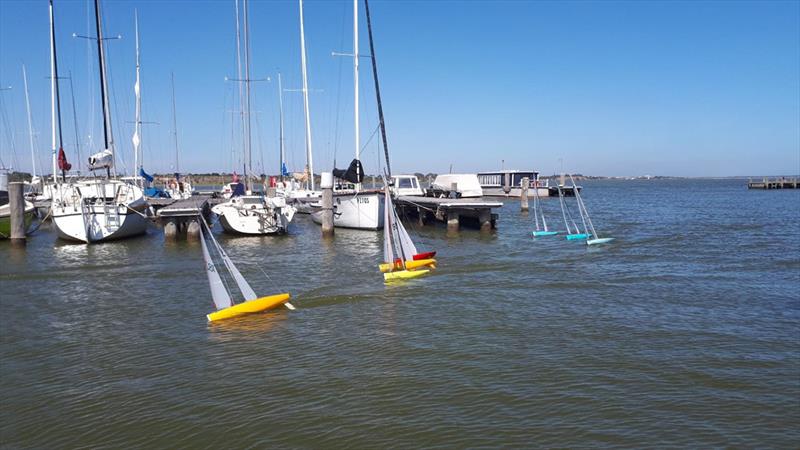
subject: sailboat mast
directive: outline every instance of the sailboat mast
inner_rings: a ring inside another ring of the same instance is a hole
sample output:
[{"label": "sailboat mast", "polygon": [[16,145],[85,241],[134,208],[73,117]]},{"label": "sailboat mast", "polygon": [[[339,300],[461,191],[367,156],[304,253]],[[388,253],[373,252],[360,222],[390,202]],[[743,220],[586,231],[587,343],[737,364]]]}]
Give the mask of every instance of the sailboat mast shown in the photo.
[{"label": "sailboat mast", "polygon": [[141,185],[138,177],[143,165],[142,157],[140,159],[140,150],[142,125],[141,118],[141,102],[140,79],[140,50],[139,41],[138,18],[138,10],[135,10],[135,38],[136,60],[136,79],[134,89],[136,99],[135,112],[135,130],[132,140],[134,147],[134,173],[133,175],[137,185]]},{"label": "sailboat mast", "polygon": [[[113,135],[111,122],[110,109],[108,97],[108,90],[103,40],[101,18],[101,14],[99,0],[95,0],[95,16],[99,64],[101,95],[102,99],[104,139],[106,149],[111,150],[112,154],[112,167],[115,167],[115,152],[113,146]],[[107,175],[110,175],[110,169],[107,168]]]},{"label": "sailboat mast", "polygon": [[177,127],[176,110],[175,91],[174,76],[174,72],[171,72],[171,79],[172,101],[173,134],[175,150],[175,172],[180,174],[179,163],[179,155],[178,136]]},{"label": "sailboat mast", "polygon": [[305,44],[304,23],[303,0],[299,0],[300,22],[301,54],[301,65],[303,81],[303,92],[306,130],[306,152],[309,175],[309,180],[307,183],[307,188],[310,184],[310,190],[315,190],[313,163],[312,144],[308,88],[307,75],[306,49]]},{"label": "sailboat mast", "polygon": [[[237,83],[239,94],[238,98],[239,106],[238,104],[239,114],[239,125],[241,136],[243,137],[245,132],[244,127],[244,118],[243,95],[242,81],[241,42],[239,0],[235,0],[236,26],[236,53],[237,75]],[[232,158],[234,162],[234,168],[236,165],[236,155],[232,153]]]},{"label": "sailboat mast", "polygon": [[247,0],[243,0],[243,7],[244,33],[244,56],[245,76],[244,80],[245,86],[245,151],[245,165],[244,169],[245,183],[245,190],[251,192],[251,183],[249,177],[249,173],[251,169],[251,130],[250,97],[250,65],[249,26],[249,22],[248,15],[249,5]]},{"label": "sailboat mast", "polygon": [[35,150],[33,132],[31,111],[29,97],[27,76],[25,64],[22,65],[23,78],[25,90],[25,98],[27,115],[29,132],[29,138],[31,154],[32,172],[32,176],[34,179],[37,175],[36,173]]},{"label": "sailboat mast", "polygon": [[53,11],[53,0],[50,0],[50,43],[52,51],[52,58],[50,67],[52,80],[50,86],[50,92],[53,97],[51,101],[51,108],[55,108],[51,113],[53,117],[53,177],[55,177],[56,171],[56,138],[55,134],[56,130],[56,123],[58,123],[58,150],[64,149],[64,139],[61,130],[61,95],[58,89],[58,55],[56,52],[56,26]]},{"label": "sailboat mast", "polygon": [[[355,135],[354,139],[355,143],[355,159],[360,160],[360,141],[359,118],[359,72],[358,19],[358,0],[353,0],[353,49],[354,71],[354,121]],[[355,188],[360,191],[360,182]]]},{"label": "sailboat mast", "polygon": [[384,150],[387,172],[389,180],[391,180],[391,170],[386,132],[384,117],[380,92],[377,69],[377,65],[371,25],[371,21],[368,4],[368,0],[364,0],[368,34],[370,49],[370,53],[372,62],[373,76],[376,94],[379,119]]},{"label": "sailboat mast", "polygon": [[72,79],[71,70],[69,72],[70,89],[72,110],[73,114],[73,121],[75,137],[75,142],[78,165],[78,169],[80,173],[82,167],[81,158],[80,139],[79,135],[77,117],[73,83]]},{"label": "sailboat mast", "polygon": [[49,5],[50,32],[51,74],[51,135],[52,161],[53,180],[54,184],[57,182],[57,155],[55,105],[56,89],[55,85],[56,81],[55,54],[54,20],[53,5],[53,1],[50,0]]},{"label": "sailboat mast", "polygon": [[284,128],[283,105],[283,98],[282,77],[280,72],[278,72],[279,103],[279,134],[280,162],[279,166],[280,180],[283,181],[284,173],[285,158],[284,135]]}]

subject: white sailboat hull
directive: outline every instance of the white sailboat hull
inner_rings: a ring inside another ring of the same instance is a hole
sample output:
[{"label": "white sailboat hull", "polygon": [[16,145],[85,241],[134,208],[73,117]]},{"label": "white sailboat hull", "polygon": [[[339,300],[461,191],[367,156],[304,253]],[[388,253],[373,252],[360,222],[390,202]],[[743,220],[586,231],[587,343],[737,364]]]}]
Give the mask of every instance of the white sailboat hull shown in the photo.
[{"label": "white sailboat hull", "polygon": [[113,180],[103,180],[101,181],[90,181],[67,185],[61,185],[53,190],[53,200],[51,206],[53,219],[59,238],[87,243],[125,238],[146,233],[147,220],[143,215],[147,205],[141,189],[136,186]]},{"label": "white sailboat hull", "polygon": [[289,224],[292,220],[296,211],[294,207],[286,204],[285,200],[281,198],[264,198],[260,196],[233,197],[230,201],[214,206],[211,211],[218,215],[224,230],[229,233],[252,235],[282,234],[288,231]]},{"label": "white sailboat hull", "polygon": [[[334,212],[333,217],[333,223],[335,227],[371,230],[379,230],[383,228],[384,224],[384,215],[385,201],[381,192],[362,192],[357,194],[353,193],[347,194],[334,194],[333,201]],[[321,211],[318,211],[312,214],[312,220],[318,224],[322,224]]]}]

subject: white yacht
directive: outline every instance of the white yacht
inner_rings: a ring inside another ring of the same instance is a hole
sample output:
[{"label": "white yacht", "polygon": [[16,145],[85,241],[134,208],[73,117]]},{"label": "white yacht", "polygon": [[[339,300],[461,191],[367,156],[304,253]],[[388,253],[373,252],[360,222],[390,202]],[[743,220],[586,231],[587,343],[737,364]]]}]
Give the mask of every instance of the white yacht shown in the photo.
[{"label": "white yacht", "polygon": [[[251,159],[250,84],[249,26],[248,21],[248,1],[244,0],[243,5],[244,31],[244,95],[241,99],[244,123],[244,151],[245,155],[244,178],[244,186],[237,182],[229,184],[230,196],[228,201],[212,207],[212,212],[218,215],[225,231],[231,233],[253,235],[278,234],[286,233],[296,211],[292,205],[288,205],[284,197],[267,197],[260,193],[254,193],[252,189],[253,181],[249,175],[252,165]],[[237,14],[237,34],[239,19]]]},{"label": "white yacht", "polygon": [[[105,169],[105,176],[67,182],[64,176],[71,166],[67,161],[61,141],[57,148],[56,133],[57,122],[59,131],[58,136],[60,141],[60,110],[56,111],[58,95],[58,79],[53,10],[52,1],[50,5],[51,43],[51,103],[53,166],[54,183],[51,189],[52,198],[51,209],[53,218],[59,237],[89,243],[121,238],[145,233],[147,220],[143,213],[147,206],[142,189],[137,186],[112,178],[111,171],[114,166],[114,147],[107,93],[108,91],[99,0],[95,0],[95,18],[99,55],[101,97],[104,116],[103,125],[106,149],[89,157],[89,168],[93,171]],[[62,174],[62,182],[58,182],[58,169]]]}]

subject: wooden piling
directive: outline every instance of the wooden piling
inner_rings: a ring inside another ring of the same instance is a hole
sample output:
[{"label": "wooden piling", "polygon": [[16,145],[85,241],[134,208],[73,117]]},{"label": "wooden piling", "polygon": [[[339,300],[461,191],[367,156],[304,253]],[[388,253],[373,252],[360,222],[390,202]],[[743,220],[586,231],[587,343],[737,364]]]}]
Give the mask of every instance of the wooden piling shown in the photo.
[{"label": "wooden piling", "polygon": [[522,212],[526,212],[529,210],[528,197],[528,193],[530,181],[528,177],[523,177],[522,182],[520,200],[520,206]]},{"label": "wooden piling", "polygon": [[479,214],[480,232],[489,232],[493,229],[492,222],[492,215],[490,209],[480,210]]},{"label": "wooden piling", "polygon": [[333,210],[333,178],[332,173],[326,172],[321,175],[320,187],[322,188],[322,215],[321,228],[323,237],[334,237]]},{"label": "wooden piling", "polygon": [[12,244],[22,246],[26,245],[25,212],[25,204],[23,190],[25,185],[20,182],[13,182],[8,184],[9,203],[10,213],[10,240]]}]

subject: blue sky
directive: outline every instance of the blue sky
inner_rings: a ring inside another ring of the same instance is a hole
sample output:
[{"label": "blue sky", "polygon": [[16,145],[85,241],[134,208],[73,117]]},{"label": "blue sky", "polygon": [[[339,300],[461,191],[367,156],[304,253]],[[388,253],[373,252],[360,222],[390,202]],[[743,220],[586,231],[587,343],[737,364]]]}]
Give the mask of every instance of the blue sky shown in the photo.
[{"label": "blue sky", "polygon": [[[800,1],[676,2],[372,1],[371,7],[393,170],[397,171],[472,172],[503,167],[556,172],[561,158],[566,171],[612,176],[643,175],[716,176],[800,173]],[[175,73],[180,167],[183,172],[232,171],[242,150],[232,121],[237,86],[224,78],[236,75],[234,1],[107,1],[103,2],[104,34],[124,36],[107,44],[114,126],[118,152],[124,159],[118,168],[132,170],[131,136],[134,113],[134,7],[139,11],[142,53],[143,119],[159,123],[144,126],[145,169],[167,172],[174,166],[170,86],[170,72]],[[31,167],[21,67],[27,65],[39,161],[48,170],[50,149],[48,13],[46,0],[1,0],[0,5],[0,85],[13,88],[1,92],[4,120],[0,127],[0,156],[5,164],[27,172]],[[331,56],[332,51],[352,51],[352,1],[306,0],[305,8],[315,165],[316,172],[331,168],[335,154],[339,166],[345,166],[353,156],[352,59]],[[273,174],[278,168],[278,110],[276,72],[282,71],[285,88],[300,88],[298,2],[252,0],[250,5],[253,78],[273,77],[273,81],[254,83],[254,167]],[[94,34],[93,22],[87,23],[92,4],[84,0],[55,1],[60,76],[72,73],[82,158],[100,149],[102,133],[95,49],[71,33]],[[368,58],[361,61],[362,159],[368,172],[378,173],[377,116]],[[301,170],[304,160],[302,94],[284,92],[289,168]],[[61,81],[65,148],[73,164],[77,158],[68,79]],[[361,5],[361,53],[369,53]]]}]

